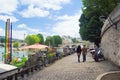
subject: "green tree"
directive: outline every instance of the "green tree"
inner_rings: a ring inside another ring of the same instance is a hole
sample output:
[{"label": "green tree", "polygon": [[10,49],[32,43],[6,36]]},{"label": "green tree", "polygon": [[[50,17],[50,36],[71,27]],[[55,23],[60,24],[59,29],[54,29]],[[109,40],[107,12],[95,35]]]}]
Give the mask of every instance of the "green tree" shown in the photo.
[{"label": "green tree", "polygon": [[80,28],[79,32],[83,40],[88,40],[95,43],[97,46],[100,42],[100,41],[101,37],[100,39],[101,29],[103,24],[99,19],[100,16],[103,16],[108,17],[108,16],[113,9],[114,9],[118,2],[119,4],[120,0],[82,0],[84,6],[83,9],[83,13],[80,18],[79,20],[80,24],[80,26],[79,24]]},{"label": "green tree", "polygon": [[96,15],[94,15],[94,16],[90,18],[87,18],[83,15],[85,14],[82,14],[80,20],[78,21],[82,22],[80,24],[80,31],[79,31],[81,36],[83,40],[87,40],[93,42],[97,45],[100,43],[100,37],[102,25],[102,23]]},{"label": "green tree", "polygon": [[37,34],[38,38],[39,36],[40,42],[38,43],[43,44],[44,44],[44,39],[42,34]]},{"label": "green tree", "polygon": [[59,47],[57,46],[60,44],[62,44],[62,38],[60,36],[56,35],[54,36],[50,36],[46,37],[46,39],[45,44],[49,46]]},{"label": "green tree", "polygon": [[53,35],[54,42],[54,46],[57,47],[58,47],[59,44],[62,44],[62,38],[58,35],[54,36]]},{"label": "green tree", "polygon": [[[93,14],[94,16],[94,14],[99,16],[102,15],[107,17],[110,13],[117,5],[119,2],[120,4],[120,0],[82,0],[84,6],[83,9],[83,13],[84,13],[86,17],[92,17]],[[96,12],[97,12],[97,13],[96,14]]]},{"label": "green tree", "polygon": [[72,38],[72,42],[74,43],[78,43],[77,39],[76,38]]},{"label": "green tree", "polygon": [[20,47],[19,46],[19,41],[18,43],[17,41],[13,43],[13,47],[16,48]]},{"label": "green tree", "polygon": [[6,42],[5,41],[5,38],[1,38],[0,41],[2,43]]},{"label": "green tree", "polygon": [[54,40],[52,36],[47,36],[45,42],[45,44],[49,46],[53,46],[54,44]]},{"label": "green tree", "polygon": [[25,40],[28,45],[32,45],[33,44],[41,42],[40,41],[39,37],[36,35],[28,35]]}]

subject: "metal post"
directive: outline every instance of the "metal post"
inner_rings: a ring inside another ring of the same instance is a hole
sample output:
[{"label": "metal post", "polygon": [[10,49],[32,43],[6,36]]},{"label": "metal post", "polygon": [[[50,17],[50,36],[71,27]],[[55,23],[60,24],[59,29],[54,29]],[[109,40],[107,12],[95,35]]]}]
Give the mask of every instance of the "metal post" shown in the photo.
[{"label": "metal post", "polygon": [[11,29],[10,27],[11,32],[10,37],[10,63],[12,60],[12,22],[11,24]]}]

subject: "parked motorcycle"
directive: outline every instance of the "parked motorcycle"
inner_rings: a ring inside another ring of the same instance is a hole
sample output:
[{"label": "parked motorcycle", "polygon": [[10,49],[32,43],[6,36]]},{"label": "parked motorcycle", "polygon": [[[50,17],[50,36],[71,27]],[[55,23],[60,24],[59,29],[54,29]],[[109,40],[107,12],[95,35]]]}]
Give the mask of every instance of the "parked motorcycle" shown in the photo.
[{"label": "parked motorcycle", "polygon": [[102,53],[101,49],[97,48],[97,50],[93,49],[90,49],[90,53],[92,54],[92,58],[97,62],[101,60],[105,60],[104,55]]}]

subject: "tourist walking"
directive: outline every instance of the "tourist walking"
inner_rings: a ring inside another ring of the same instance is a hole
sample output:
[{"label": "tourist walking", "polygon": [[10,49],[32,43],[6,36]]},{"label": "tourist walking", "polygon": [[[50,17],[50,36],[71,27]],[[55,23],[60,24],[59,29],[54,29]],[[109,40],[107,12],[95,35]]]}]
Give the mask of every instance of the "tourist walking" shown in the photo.
[{"label": "tourist walking", "polygon": [[83,58],[83,62],[87,61],[86,60],[87,50],[86,45],[83,45],[82,52]]},{"label": "tourist walking", "polygon": [[80,62],[80,58],[81,52],[81,48],[80,44],[77,48],[77,50],[78,62]]}]

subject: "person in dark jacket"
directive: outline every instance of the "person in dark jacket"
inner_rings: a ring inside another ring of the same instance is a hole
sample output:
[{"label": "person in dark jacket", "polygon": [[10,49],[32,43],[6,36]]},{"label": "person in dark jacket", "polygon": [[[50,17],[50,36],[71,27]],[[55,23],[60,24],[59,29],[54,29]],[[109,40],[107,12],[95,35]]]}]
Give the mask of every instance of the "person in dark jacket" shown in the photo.
[{"label": "person in dark jacket", "polygon": [[77,49],[77,50],[78,62],[80,62],[80,58],[81,52],[81,46],[79,45]]}]

